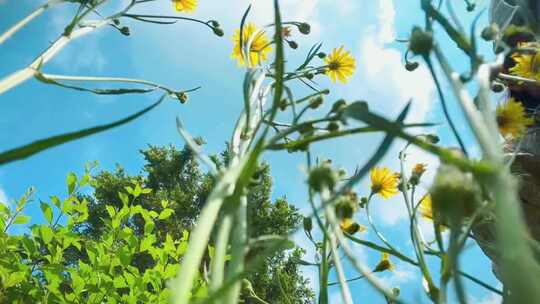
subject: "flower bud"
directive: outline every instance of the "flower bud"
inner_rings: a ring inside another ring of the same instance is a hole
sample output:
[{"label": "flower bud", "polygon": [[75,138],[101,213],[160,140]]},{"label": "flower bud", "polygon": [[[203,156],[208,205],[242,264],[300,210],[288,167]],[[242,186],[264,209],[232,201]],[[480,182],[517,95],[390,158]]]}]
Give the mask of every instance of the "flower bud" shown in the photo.
[{"label": "flower bud", "polygon": [[482,30],[481,36],[484,40],[488,41],[492,41],[496,39],[498,35],[499,32],[499,28],[497,24],[493,23],[492,24]]},{"label": "flower bud", "polygon": [[208,21],[208,23],[209,24],[213,27],[215,28],[219,28],[220,26],[219,22],[215,20],[212,20]]},{"label": "flower bud", "polygon": [[308,179],[308,183],[315,191],[319,192],[325,189],[333,190],[338,180],[338,176],[330,166],[328,163],[324,163],[310,171]]},{"label": "flower bud", "polygon": [[296,49],[298,48],[298,44],[294,41],[290,40],[292,41],[287,40],[286,41],[291,49]]},{"label": "flower bud", "polygon": [[318,96],[316,97],[311,99],[310,102],[309,107],[312,109],[316,109],[322,104],[324,100],[322,96]]},{"label": "flower bud", "polygon": [[419,63],[417,62],[407,62],[405,66],[406,70],[408,71],[412,71],[416,70],[419,66]]},{"label": "flower bud", "polygon": [[454,166],[443,164],[439,168],[430,192],[432,199],[434,217],[436,222],[447,223],[451,226],[460,223],[463,219],[472,215],[478,206],[481,199],[480,195],[481,191],[479,186],[470,173],[463,172]]},{"label": "flower bud", "polygon": [[122,27],[119,29],[120,33],[126,36],[130,36],[130,31],[129,27],[125,26],[123,27]]},{"label": "flower bud", "polygon": [[433,47],[433,37],[431,32],[427,32],[419,27],[415,26],[412,31],[409,44],[409,49],[416,55],[428,55],[431,51]]},{"label": "flower bud", "polygon": [[180,102],[181,103],[183,104],[187,102],[188,100],[188,95],[184,92],[179,92],[175,93],[175,94],[177,98]]},{"label": "flower bud", "polygon": [[476,4],[474,3],[468,3],[466,9],[469,12],[471,12],[475,10],[476,6]]},{"label": "flower bud", "polygon": [[297,26],[300,33],[305,34],[303,35],[308,35],[310,33],[311,29],[310,25],[307,23],[299,23]]},{"label": "flower bud", "polygon": [[218,27],[213,27],[212,29],[215,35],[216,35],[220,37],[224,36],[224,33],[222,29]]},{"label": "flower bud", "polygon": [[318,52],[320,53],[317,53],[317,56],[321,59],[322,59],[326,58],[326,53],[322,52]]},{"label": "flower bud", "polygon": [[312,73],[307,73],[304,75],[307,79],[312,80],[314,78],[314,74]]}]

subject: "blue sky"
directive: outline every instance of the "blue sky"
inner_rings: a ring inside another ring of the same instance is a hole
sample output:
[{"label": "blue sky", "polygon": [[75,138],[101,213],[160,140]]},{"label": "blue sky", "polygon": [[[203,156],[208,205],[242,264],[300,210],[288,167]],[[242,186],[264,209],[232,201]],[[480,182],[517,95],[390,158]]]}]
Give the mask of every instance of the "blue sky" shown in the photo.
[{"label": "blue sky", "polygon": [[[69,171],[82,172],[86,161],[98,160],[102,169],[112,170],[118,162],[132,174],[140,172],[143,162],[138,150],[149,145],[184,144],[175,129],[174,119],[179,116],[187,129],[195,136],[202,136],[208,142],[204,149],[209,153],[219,153],[229,137],[238,114],[242,108],[241,87],[243,72],[230,57],[232,34],[249,2],[254,4],[250,20],[258,24],[268,24],[273,19],[270,0],[234,0],[230,1],[201,0],[194,18],[219,20],[225,32],[224,38],[216,37],[210,30],[196,23],[181,22],[172,26],[155,26],[125,21],[133,34],[126,38],[109,26],[71,44],[43,69],[49,73],[72,75],[129,77],[146,79],[178,89],[203,88],[191,94],[189,102],[183,105],[171,99],[137,121],[109,132],[55,148],[20,162],[11,163],[0,168],[0,200],[9,201],[21,196],[30,185],[38,188],[37,198],[45,200],[50,196],[65,194],[65,176]],[[431,131],[441,136],[443,145],[453,146],[457,145],[443,119],[433,83],[426,68],[422,67],[412,73],[404,71],[402,57],[406,46],[393,40],[407,37],[413,25],[423,23],[418,0],[282,0],[284,20],[308,21],[312,26],[312,35],[304,36],[295,31],[293,35],[301,47],[297,50],[287,50],[287,57],[291,66],[302,58],[313,43],[322,41],[327,52],[332,48],[343,45],[354,53],[358,64],[357,72],[347,85],[333,84],[326,79],[320,78],[320,86],[332,90],[323,111],[336,99],[368,100],[371,108],[393,118],[410,98],[414,101],[409,121],[443,123]],[[113,96],[98,96],[45,85],[32,80],[0,96],[0,152],[40,138],[116,120],[143,108],[157,99],[160,94]],[[0,47],[0,78],[25,66],[57,37],[74,12],[74,5],[61,5],[47,12]],[[268,153],[264,157],[271,165],[275,185],[274,197],[285,196],[307,214],[304,156],[300,154]],[[373,153],[381,135],[368,135],[336,140],[327,145],[313,145],[315,156],[332,159],[335,165],[351,171]],[[399,199],[375,202],[373,211],[378,224],[388,238],[407,254],[412,255],[412,250],[407,238],[407,224],[405,211]],[[418,270],[397,262],[397,271],[380,275],[389,286],[400,286],[405,299],[413,303],[429,303],[421,290],[421,279]],[[0,31],[4,30],[42,2],[35,0],[0,0]],[[490,263],[473,242],[462,259],[463,268],[493,285],[499,285],[491,273]],[[365,282],[350,284],[355,302],[384,303]],[[436,159],[418,150],[410,149],[409,166],[417,162],[429,162],[429,171],[422,187],[427,188],[437,166]],[[446,41],[444,35],[438,33],[437,37],[459,72],[467,69],[467,63],[453,44]],[[478,153],[469,130],[452,98],[451,111],[471,151]],[[143,13],[175,14],[168,0],[160,0],[136,11]],[[498,298],[476,286],[470,285],[472,303],[499,303]],[[397,153],[404,143],[396,143],[382,163],[398,170]],[[380,255],[355,246],[360,258],[370,265],[376,264]],[[464,3],[456,1],[455,5],[459,16],[469,24],[474,16],[464,10]],[[339,289],[332,289],[332,303],[340,303]],[[117,9],[123,1],[112,1],[105,11]],[[357,190],[365,196],[367,182],[363,181]],[[484,44],[481,49],[490,57],[490,45]],[[429,224],[423,223],[422,228],[429,239]],[[305,274],[314,280],[317,275],[306,268]],[[487,0],[478,0],[478,7],[487,7]],[[295,88],[298,96],[307,91],[300,86]],[[298,244],[308,246],[306,240],[298,236]],[[361,237],[376,240],[368,231]],[[37,215],[37,205],[27,211]],[[480,24],[488,24],[485,14]],[[351,277],[355,275],[352,269],[348,273]]]}]

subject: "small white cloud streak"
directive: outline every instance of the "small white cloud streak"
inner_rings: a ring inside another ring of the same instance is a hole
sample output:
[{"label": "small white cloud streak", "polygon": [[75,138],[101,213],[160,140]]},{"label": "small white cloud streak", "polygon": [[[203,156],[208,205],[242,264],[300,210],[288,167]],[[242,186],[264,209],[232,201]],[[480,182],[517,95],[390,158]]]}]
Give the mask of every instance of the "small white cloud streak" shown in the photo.
[{"label": "small white cloud streak", "polygon": [[4,203],[2,204],[7,205],[8,203],[8,197],[5,191],[1,186],[0,189],[0,203]]}]

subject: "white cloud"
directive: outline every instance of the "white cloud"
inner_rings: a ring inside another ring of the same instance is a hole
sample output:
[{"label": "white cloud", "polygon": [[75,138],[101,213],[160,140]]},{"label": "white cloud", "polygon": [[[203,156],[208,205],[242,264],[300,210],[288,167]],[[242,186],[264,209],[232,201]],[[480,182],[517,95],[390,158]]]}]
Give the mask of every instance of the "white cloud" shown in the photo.
[{"label": "white cloud", "polygon": [[493,293],[492,293],[477,301],[476,302],[476,303],[481,304],[498,304],[502,303],[502,298],[500,295]]},{"label": "white cloud", "polygon": [[6,205],[8,204],[8,198],[6,193],[4,189],[0,187],[0,203],[2,203]]}]

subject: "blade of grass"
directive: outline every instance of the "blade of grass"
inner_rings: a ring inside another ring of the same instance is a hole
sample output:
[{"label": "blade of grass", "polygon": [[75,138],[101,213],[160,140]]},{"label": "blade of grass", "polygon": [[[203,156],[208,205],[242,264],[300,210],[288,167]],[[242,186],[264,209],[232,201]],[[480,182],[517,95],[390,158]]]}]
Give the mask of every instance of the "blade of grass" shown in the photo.
[{"label": "blade of grass", "polygon": [[62,144],[73,141],[99,133],[115,128],[128,123],[138,118],[158,106],[164,99],[167,95],[163,95],[157,102],[146,108],[136,113],[118,121],[108,124],[73,132],[50,137],[45,139],[38,140],[26,145],[0,153],[0,165],[1,165],[15,161],[25,159],[33,155]]}]

